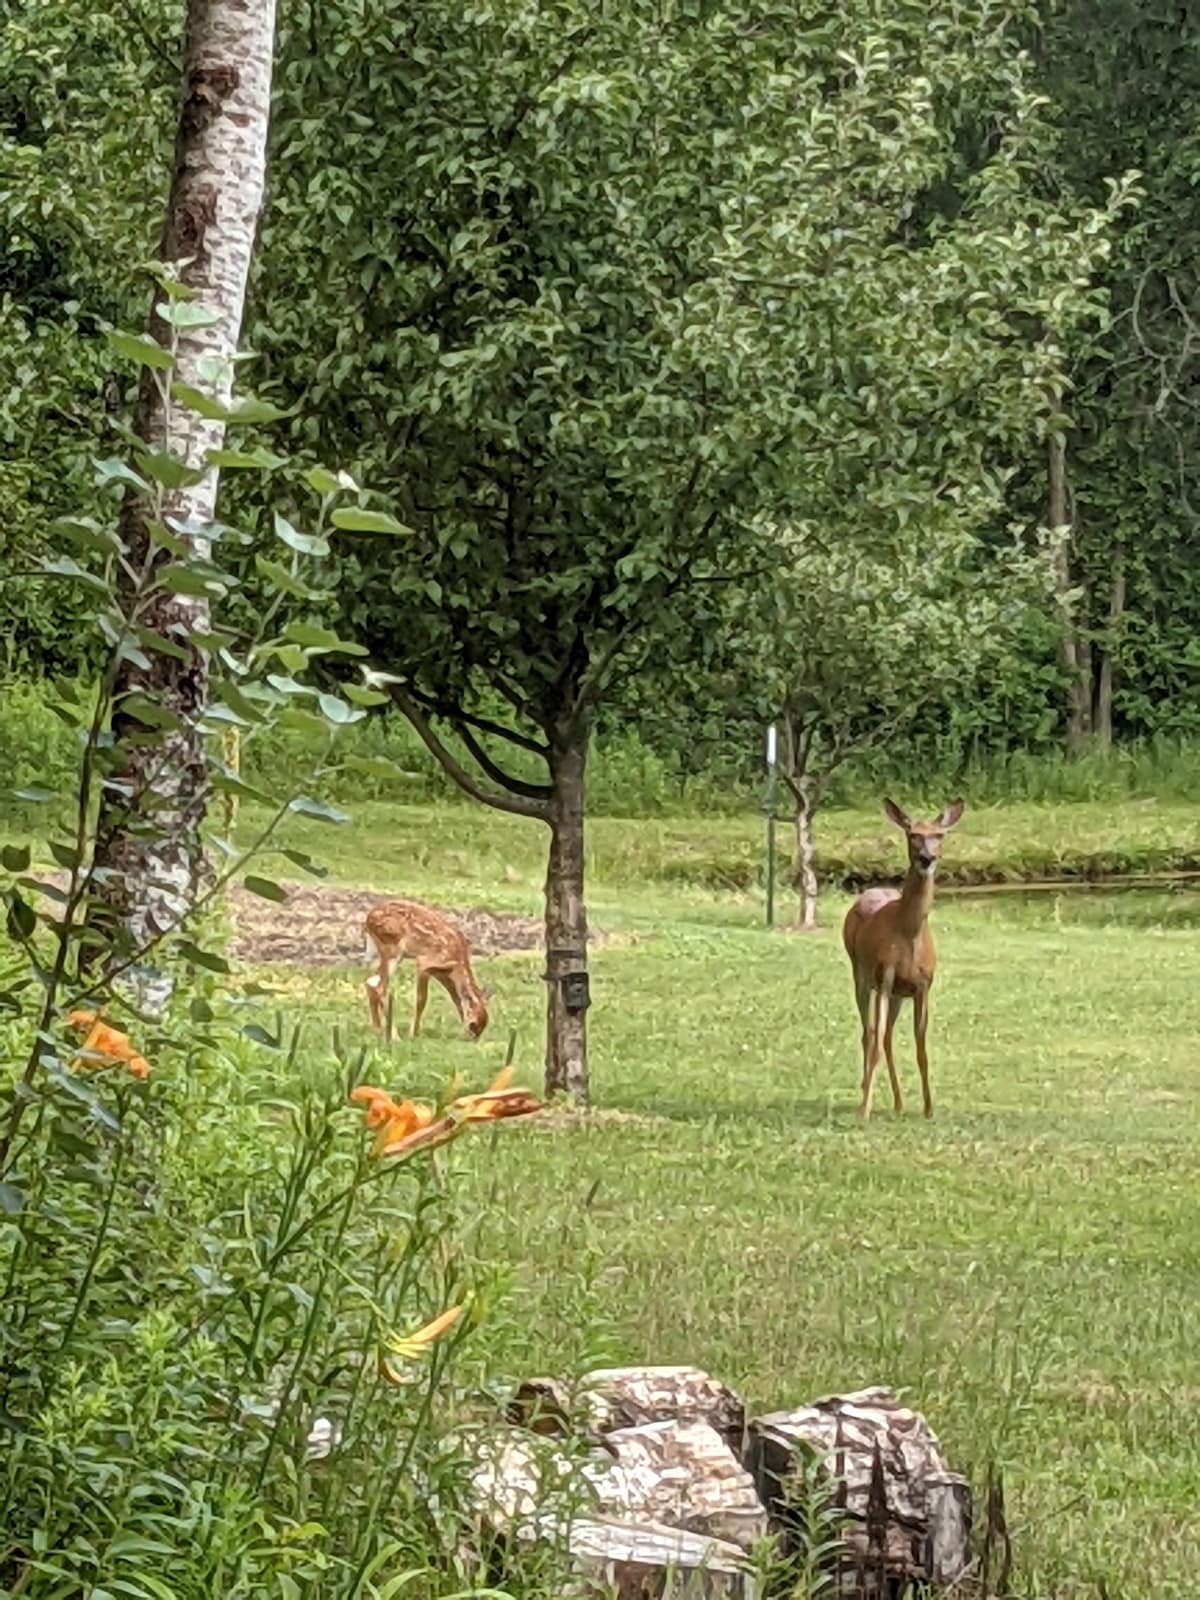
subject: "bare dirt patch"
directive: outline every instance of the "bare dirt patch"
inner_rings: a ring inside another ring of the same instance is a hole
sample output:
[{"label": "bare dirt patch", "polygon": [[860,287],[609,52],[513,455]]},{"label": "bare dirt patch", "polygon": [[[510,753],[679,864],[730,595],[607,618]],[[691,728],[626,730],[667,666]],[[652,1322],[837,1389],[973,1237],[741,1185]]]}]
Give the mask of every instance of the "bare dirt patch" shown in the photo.
[{"label": "bare dirt patch", "polygon": [[[235,885],[231,888],[227,902],[234,928],[229,951],[238,959],[254,963],[328,967],[362,962],[364,947],[363,924],[368,911],[387,896],[345,888],[281,884],[288,894],[286,904],[266,901]],[[477,909],[435,907],[460,929],[474,954],[483,955],[540,949],[542,942],[542,926],[539,920]]]},{"label": "bare dirt patch", "polygon": [[[288,898],[280,904],[252,894],[239,884],[231,885],[223,903],[233,925],[228,953],[239,960],[255,964],[291,965],[313,969],[363,963],[364,955],[363,923],[370,908],[390,898],[382,894],[347,888],[280,882]],[[473,954],[483,956],[543,949],[543,923],[538,919],[484,909],[433,906],[461,930]],[[588,934],[591,947],[617,942],[621,938],[593,928]],[[46,873],[43,880],[62,889],[67,881],[64,873]],[[43,915],[56,916],[59,907],[51,900],[39,907]]]}]

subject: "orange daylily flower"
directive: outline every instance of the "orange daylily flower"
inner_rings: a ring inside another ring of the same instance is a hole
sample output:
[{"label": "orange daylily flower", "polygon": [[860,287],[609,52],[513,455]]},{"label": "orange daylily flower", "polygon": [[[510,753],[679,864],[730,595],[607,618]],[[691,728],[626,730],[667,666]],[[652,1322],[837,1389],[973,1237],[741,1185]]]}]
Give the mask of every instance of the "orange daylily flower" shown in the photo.
[{"label": "orange daylily flower", "polygon": [[542,1103],[529,1090],[508,1088],[513,1076],[512,1066],[505,1066],[487,1091],[461,1097],[453,1101],[449,1109],[451,1113],[468,1122],[496,1120],[508,1117],[530,1114],[542,1108]]},{"label": "orange daylily flower", "polygon": [[507,1091],[491,1091],[465,1097],[453,1103],[452,1109],[464,1122],[488,1121],[530,1114],[543,1109],[543,1103],[528,1090],[515,1089]]},{"label": "orange daylily flower", "polygon": [[[104,1023],[98,1013],[89,1011],[73,1011],[66,1017],[67,1025],[84,1035],[81,1045],[81,1055],[76,1058],[75,1066],[87,1068],[122,1062],[133,1076],[144,1080],[149,1072],[149,1063],[137,1052],[126,1034]],[[87,1060],[87,1056],[102,1057],[103,1061]]]},{"label": "orange daylily flower", "polygon": [[398,1103],[384,1091],[367,1085],[360,1085],[351,1092],[351,1101],[365,1105],[365,1121],[367,1128],[377,1130],[372,1151],[377,1156],[382,1154],[389,1146],[426,1127],[433,1121],[434,1113],[430,1107],[408,1100]]},{"label": "orange daylily flower", "polygon": [[[393,1336],[386,1340],[387,1348],[404,1361],[413,1361],[422,1356],[433,1342],[452,1327],[462,1315],[464,1307],[460,1304],[449,1308],[427,1324],[405,1336]],[[383,1380],[395,1386],[403,1386],[408,1380],[391,1365],[381,1350],[378,1357],[378,1373]]]},{"label": "orange daylily flower", "polygon": [[424,1123],[398,1133],[395,1137],[391,1137],[391,1128],[387,1130],[389,1137],[381,1146],[377,1139],[376,1154],[382,1157],[395,1158],[423,1148],[435,1148],[456,1136],[463,1124],[447,1114],[433,1121],[433,1113],[426,1107],[420,1107],[427,1119]]},{"label": "orange daylily flower", "polygon": [[542,1108],[542,1103],[527,1090],[507,1088],[513,1075],[511,1066],[505,1066],[488,1091],[454,1099],[440,1115],[427,1105],[407,1100],[398,1103],[385,1090],[362,1084],[352,1091],[350,1100],[364,1105],[366,1126],[375,1130],[373,1153],[379,1157],[397,1158],[423,1148],[434,1148],[454,1138],[469,1123],[529,1114]]}]

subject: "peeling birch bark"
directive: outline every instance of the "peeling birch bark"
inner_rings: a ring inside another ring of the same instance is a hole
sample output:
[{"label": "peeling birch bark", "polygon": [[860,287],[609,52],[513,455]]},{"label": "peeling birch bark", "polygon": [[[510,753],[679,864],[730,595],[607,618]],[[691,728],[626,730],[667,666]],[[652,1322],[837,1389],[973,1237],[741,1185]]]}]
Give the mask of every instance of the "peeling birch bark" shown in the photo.
[{"label": "peeling birch bark", "polygon": [[[159,253],[215,319],[210,325],[176,330],[174,379],[227,406],[263,190],[275,25],[275,0],[190,0],[187,13],[182,94],[171,184]],[[116,695],[143,694],[178,719],[179,726],[153,735],[133,712],[117,707],[112,726],[122,757],[102,795],[96,842],[97,889],[120,957],[130,955],[180,923],[193,902],[203,865],[200,831],[209,791],[204,747],[198,724],[208,700],[208,660],[192,641],[210,628],[208,599],[157,590],[140,613],[139,622],[187,648],[186,662],[160,652],[149,654],[149,666],[123,662]],[[165,397],[154,372],[143,369],[134,429],[149,451],[166,451],[201,474],[197,482],[163,492],[162,517],[197,560],[209,553],[219,474],[207,457],[224,444],[225,421],[199,416]],[[144,496],[129,494],[121,512],[121,534],[137,566],[147,558],[150,504]],[[170,995],[170,981],[152,962],[130,974],[141,1007],[159,1013]],[[155,294],[147,330],[160,345],[170,345],[173,332],[157,311],[163,294]]]}]

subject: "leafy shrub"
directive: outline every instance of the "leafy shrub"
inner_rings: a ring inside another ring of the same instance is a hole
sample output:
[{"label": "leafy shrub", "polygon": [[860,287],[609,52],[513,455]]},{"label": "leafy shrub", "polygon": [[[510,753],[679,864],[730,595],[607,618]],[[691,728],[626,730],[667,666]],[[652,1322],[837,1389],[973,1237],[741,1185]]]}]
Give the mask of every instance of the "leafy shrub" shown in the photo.
[{"label": "leafy shrub", "polygon": [[[272,724],[287,717],[308,742],[307,784],[329,767],[341,733],[382,697],[366,683],[296,710],[311,652],[329,648],[329,634],[302,626],[271,637],[269,607],[256,635],[223,637],[207,707],[207,785],[272,806],[249,852],[230,852],[199,898],[138,935],[101,895],[122,877],[123,904],[149,891],[120,865],[98,871],[95,791],[106,781],[124,825],[141,840],[166,839],[150,780],[140,795],[121,785],[117,666],[124,657],[210,644],[207,616],[169,640],[137,625],[142,605],[163,586],[221,585],[220,546],[172,540],[173,562],[136,561],[111,525],[81,517],[67,527],[74,551],[51,569],[89,596],[104,665],[95,686],[19,687],[8,696],[9,774],[52,792],[48,846],[66,886],[30,877],[31,847],[8,843],[1,854],[8,937],[0,985],[0,1537],[0,1593],[41,1600],[78,1595],[184,1600],[223,1593],[373,1597],[478,1585],[483,1569],[460,1509],[462,1459],[442,1438],[463,1407],[453,1360],[483,1313],[495,1274],[475,1259],[453,1181],[433,1154],[479,1122],[537,1109],[530,1095],[495,1084],[489,1093],[420,1108],[361,1085],[363,1062],[242,1022],[247,996],[225,991],[226,959],[199,940],[213,933],[222,886],[244,869],[290,808],[334,822],[332,808],[293,794],[275,772],[267,795],[224,766],[219,716],[272,738]],[[300,552],[317,549],[332,495],[322,487],[316,538],[291,537],[281,592],[300,586]],[[144,751],[182,724],[143,700],[134,735]],[[176,463],[144,452],[153,519],[164,524],[162,493]],[[278,886],[251,873],[245,888],[278,900]],[[149,978],[168,1002],[148,1014]]]}]

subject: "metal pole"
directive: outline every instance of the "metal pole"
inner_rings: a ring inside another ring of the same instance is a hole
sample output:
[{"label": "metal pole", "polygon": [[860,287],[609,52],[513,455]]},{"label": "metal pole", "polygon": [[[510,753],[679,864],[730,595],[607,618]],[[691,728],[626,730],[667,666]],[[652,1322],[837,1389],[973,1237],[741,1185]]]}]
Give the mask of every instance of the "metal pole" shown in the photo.
[{"label": "metal pole", "polygon": [[777,741],[776,726],[772,724],[767,728],[766,743],[767,777],[765,806],[766,818],[766,895],[765,918],[767,927],[772,928],[774,920],[775,855],[775,798],[777,767]]}]

